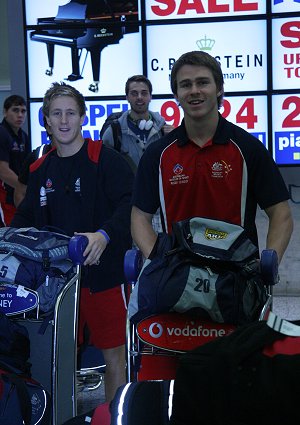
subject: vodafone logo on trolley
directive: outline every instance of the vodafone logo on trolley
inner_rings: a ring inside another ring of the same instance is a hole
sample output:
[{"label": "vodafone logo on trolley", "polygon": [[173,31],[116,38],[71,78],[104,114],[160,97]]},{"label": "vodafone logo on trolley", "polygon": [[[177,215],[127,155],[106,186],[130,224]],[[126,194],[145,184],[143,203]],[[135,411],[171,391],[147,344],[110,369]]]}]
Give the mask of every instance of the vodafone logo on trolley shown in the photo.
[{"label": "vodafone logo on trolley", "polygon": [[147,318],[141,321],[137,326],[137,333],[140,339],[146,343],[162,349],[178,351],[186,351],[208,342],[216,338],[224,336],[232,332],[236,328],[232,325],[212,322],[196,318],[191,318],[186,315],[167,313]]}]

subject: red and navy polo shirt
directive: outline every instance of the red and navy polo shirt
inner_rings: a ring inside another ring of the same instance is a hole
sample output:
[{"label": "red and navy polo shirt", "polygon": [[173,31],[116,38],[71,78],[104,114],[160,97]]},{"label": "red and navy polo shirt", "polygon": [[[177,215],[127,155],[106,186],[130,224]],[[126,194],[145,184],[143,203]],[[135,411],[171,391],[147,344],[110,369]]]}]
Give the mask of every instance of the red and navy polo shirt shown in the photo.
[{"label": "red and navy polo shirt", "polygon": [[165,227],[171,233],[172,223],[196,216],[221,220],[241,225],[249,230],[253,240],[256,242],[255,217],[257,205],[264,209],[289,198],[288,192],[279,171],[270,154],[260,141],[239,127],[229,122],[220,116],[218,126],[212,141],[201,147],[188,139],[185,128],[184,123],[164,138],[148,147],[140,162],[136,179],[133,197],[133,204],[144,212],[154,213],[160,205]]}]

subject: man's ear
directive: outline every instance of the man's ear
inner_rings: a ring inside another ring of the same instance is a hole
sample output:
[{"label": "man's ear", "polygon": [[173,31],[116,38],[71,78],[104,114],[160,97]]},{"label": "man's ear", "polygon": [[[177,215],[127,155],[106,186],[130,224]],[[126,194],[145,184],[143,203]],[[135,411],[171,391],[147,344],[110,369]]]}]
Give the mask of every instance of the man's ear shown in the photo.
[{"label": "man's ear", "polygon": [[81,116],[80,121],[80,125],[82,126],[86,116],[86,114],[85,114]]},{"label": "man's ear", "polygon": [[176,94],[174,94],[174,97],[178,106],[180,106],[180,103]]}]

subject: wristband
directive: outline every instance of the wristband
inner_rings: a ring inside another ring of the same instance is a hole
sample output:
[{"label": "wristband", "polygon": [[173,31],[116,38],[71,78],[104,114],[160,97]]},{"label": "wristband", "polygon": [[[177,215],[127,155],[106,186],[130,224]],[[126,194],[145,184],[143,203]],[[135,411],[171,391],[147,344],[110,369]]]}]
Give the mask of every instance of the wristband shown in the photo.
[{"label": "wristband", "polygon": [[95,232],[101,233],[104,237],[107,243],[111,242],[110,241],[110,238],[106,232],[102,229],[100,229]]}]

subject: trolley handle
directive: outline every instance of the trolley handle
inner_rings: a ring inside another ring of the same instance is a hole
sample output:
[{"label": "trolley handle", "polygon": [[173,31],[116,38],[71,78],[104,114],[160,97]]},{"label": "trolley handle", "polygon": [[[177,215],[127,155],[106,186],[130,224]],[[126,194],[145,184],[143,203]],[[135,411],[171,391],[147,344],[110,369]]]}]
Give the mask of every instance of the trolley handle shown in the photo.
[{"label": "trolley handle", "polygon": [[86,257],[82,255],[87,245],[88,245],[88,239],[86,236],[80,235],[76,235],[72,237],[71,237],[68,248],[69,253],[69,257],[75,265],[82,265],[84,262]]},{"label": "trolley handle", "polygon": [[273,285],[277,284],[279,280],[278,265],[278,256],[276,251],[272,249],[264,249],[266,250],[262,250],[260,258],[260,268],[261,276],[266,285]]}]

